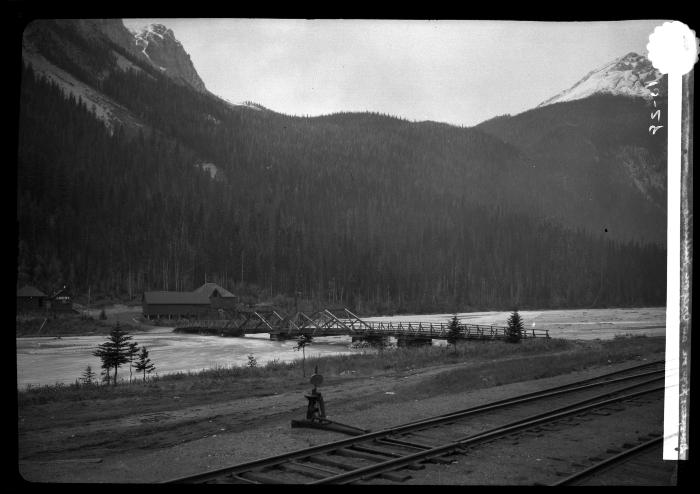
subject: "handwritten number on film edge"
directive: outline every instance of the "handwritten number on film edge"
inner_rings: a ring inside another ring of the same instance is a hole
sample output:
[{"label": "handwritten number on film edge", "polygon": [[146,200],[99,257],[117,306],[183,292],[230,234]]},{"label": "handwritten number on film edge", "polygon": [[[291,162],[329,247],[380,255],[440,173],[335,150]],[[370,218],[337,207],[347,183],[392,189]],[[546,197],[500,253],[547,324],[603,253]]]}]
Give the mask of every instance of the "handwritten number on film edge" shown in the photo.
[{"label": "handwritten number on film edge", "polygon": [[[661,119],[661,111],[662,110],[658,109],[649,115],[652,120],[656,119],[659,123]],[[659,129],[665,127],[662,125],[650,125],[648,130],[654,136]],[[659,95],[659,91],[658,87],[653,89],[652,89],[650,93],[653,99]],[[648,83],[646,85],[647,88],[657,85],[659,81],[652,81]],[[656,109],[656,100],[653,100],[653,105]]]}]

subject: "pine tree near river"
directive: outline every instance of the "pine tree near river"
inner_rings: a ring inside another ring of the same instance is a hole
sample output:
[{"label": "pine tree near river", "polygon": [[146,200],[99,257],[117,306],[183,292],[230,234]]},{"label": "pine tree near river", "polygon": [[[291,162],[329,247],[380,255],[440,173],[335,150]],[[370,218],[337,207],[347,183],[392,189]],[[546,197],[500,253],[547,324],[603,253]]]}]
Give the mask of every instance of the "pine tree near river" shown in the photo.
[{"label": "pine tree near river", "polygon": [[116,387],[118,380],[118,368],[124,364],[129,363],[134,353],[134,343],[131,342],[132,336],[120,328],[118,323],[111,331],[108,337],[108,341],[98,346],[93,355],[99,357],[102,361],[102,367],[109,371],[110,367],[114,369],[113,383]]}]

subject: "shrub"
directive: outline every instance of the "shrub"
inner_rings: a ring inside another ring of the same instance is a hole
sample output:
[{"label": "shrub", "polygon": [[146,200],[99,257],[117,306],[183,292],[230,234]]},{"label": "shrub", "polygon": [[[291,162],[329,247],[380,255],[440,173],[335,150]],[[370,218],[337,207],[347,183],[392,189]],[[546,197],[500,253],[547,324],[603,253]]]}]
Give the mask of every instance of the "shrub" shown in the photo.
[{"label": "shrub", "polygon": [[88,365],[85,370],[81,377],[80,381],[85,385],[90,385],[95,384],[96,380],[96,375],[92,369],[90,365]]}]

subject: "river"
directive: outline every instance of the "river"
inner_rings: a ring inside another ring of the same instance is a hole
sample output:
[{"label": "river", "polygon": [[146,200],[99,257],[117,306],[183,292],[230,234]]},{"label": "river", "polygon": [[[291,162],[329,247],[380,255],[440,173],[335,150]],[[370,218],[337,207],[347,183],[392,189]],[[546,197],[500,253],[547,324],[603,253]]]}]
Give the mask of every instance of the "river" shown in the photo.
[{"label": "river", "polygon": [[[214,336],[172,333],[172,328],[154,327],[145,331],[132,333],[135,342],[147,348],[159,375],[246,364],[251,353],[260,366],[274,359],[285,362],[302,357],[295,347],[295,341],[272,341],[267,334],[249,335],[243,338],[229,338]],[[653,336],[665,335],[665,308],[657,308],[520,311],[526,328],[548,329],[552,337],[570,339],[610,339],[617,335],[634,334]],[[106,341],[106,336],[36,337],[16,339],[17,369],[17,387],[74,383],[89,364],[98,375],[101,361],[91,354],[97,346]],[[349,335],[315,339],[305,350],[307,357],[354,353]],[[505,325],[510,312],[473,312],[458,314],[459,321],[472,324]],[[435,314],[370,317],[366,321],[448,322],[454,314]],[[135,308],[128,311],[116,311],[109,316],[124,320],[138,313]],[[120,377],[128,377],[128,369],[121,368]],[[445,345],[444,341],[434,340],[434,345]]]}]

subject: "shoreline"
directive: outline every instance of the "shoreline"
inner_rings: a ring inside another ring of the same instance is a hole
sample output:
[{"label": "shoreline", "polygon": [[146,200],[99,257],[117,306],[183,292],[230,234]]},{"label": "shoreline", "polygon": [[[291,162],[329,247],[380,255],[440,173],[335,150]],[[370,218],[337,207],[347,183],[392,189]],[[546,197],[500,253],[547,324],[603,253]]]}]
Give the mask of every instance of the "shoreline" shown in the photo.
[{"label": "shoreline", "polygon": [[[136,342],[149,348],[158,373],[162,374],[246,364],[246,355],[253,353],[260,364],[276,360],[289,361],[299,358],[298,352],[293,352],[294,340],[276,342],[268,339],[266,334],[251,335],[241,338],[177,333],[172,326],[141,325],[137,330],[129,330]],[[105,325],[106,331],[86,335],[64,336],[34,335],[16,339],[18,382],[18,388],[24,388],[27,383],[38,386],[53,385],[59,382],[69,386],[81,375],[87,364],[99,370],[100,360],[91,355],[90,348],[103,342],[112,326]],[[571,340],[610,340],[619,335],[665,336],[665,308],[644,308],[620,311],[608,310],[521,312],[526,328],[549,329],[551,338]],[[350,337],[318,337],[316,344],[307,348],[307,356],[309,351],[320,354],[357,353],[357,349],[348,348]],[[459,317],[465,322],[488,325],[505,318],[506,313],[465,313]],[[112,319],[108,311],[108,323],[130,321],[134,313],[121,311],[117,316],[123,319]],[[420,315],[417,319],[439,319],[439,315]],[[435,340],[432,346],[438,347],[446,345],[443,340]],[[409,315],[399,319],[409,320]]]}]

